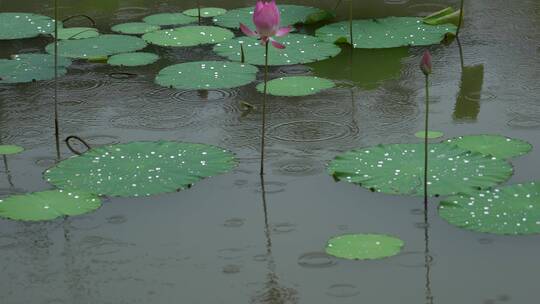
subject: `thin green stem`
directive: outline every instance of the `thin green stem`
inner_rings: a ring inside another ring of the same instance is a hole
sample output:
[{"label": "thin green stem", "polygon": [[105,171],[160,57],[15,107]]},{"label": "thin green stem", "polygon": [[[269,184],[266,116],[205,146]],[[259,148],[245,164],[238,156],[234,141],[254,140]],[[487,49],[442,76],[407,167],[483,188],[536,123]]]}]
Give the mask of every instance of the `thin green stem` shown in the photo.
[{"label": "thin green stem", "polygon": [[424,150],[424,155],[425,153],[424,162],[424,205],[426,217],[427,217],[428,199],[428,152],[429,154],[428,147],[429,149],[428,142],[428,137],[429,115],[429,77],[430,76],[426,75],[425,80],[426,103],[425,110],[425,117]]},{"label": "thin green stem", "polygon": [[54,43],[54,80],[55,78],[54,85],[54,123],[56,146],[56,152],[58,161],[61,158],[60,153],[59,127],[58,108],[58,48],[58,0],[54,0],[54,12],[55,26],[54,30],[55,34]]},{"label": "thin green stem", "polygon": [[349,15],[349,31],[350,41],[352,48],[354,48],[353,33],[353,0],[350,0]]},{"label": "thin green stem", "polygon": [[460,9],[460,13],[458,25],[456,32],[456,36],[459,36],[460,30],[463,22],[464,12],[464,0],[461,0]]},{"label": "thin green stem", "polygon": [[201,10],[200,1],[197,1],[198,15],[198,24],[201,25]]},{"label": "thin green stem", "polygon": [[264,87],[262,109],[262,119],[261,142],[261,152],[260,171],[260,175],[264,175],[264,166],[265,144],[265,139],[266,117],[266,108],[267,94],[268,72],[268,64],[269,46],[270,42],[268,40],[265,45],[265,57],[264,80]]},{"label": "thin green stem", "polygon": [[464,57],[463,50],[459,37],[456,36],[456,39],[459,51],[460,59],[461,70],[463,73],[464,65]]}]

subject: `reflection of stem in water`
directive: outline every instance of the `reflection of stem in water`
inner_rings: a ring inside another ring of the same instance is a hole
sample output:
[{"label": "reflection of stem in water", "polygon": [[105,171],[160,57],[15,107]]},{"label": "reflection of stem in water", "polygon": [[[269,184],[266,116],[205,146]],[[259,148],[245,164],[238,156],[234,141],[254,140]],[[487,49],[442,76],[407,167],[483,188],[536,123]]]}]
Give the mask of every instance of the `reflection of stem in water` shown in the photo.
[{"label": "reflection of stem in water", "polygon": [[353,0],[350,0],[349,15],[349,29],[350,43],[352,47],[353,48],[354,48],[353,33]]},{"label": "reflection of stem in water", "polygon": [[459,34],[462,24],[463,20],[464,8],[464,0],[461,0],[460,11],[460,13],[458,25],[456,32],[456,36],[459,36]]},{"label": "reflection of stem in water", "polygon": [[265,57],[264,80],[264,85],[262,109],[262,115],[261,138],[261,150],[260,171],[260,175],[264,175],[264,165],[265,139],[266,117],[266,108],[267,94],[268,72],[268,62],[269,46],[270,42],[268,40],[265,45]]},{"label": "reflection of stem in water", "polygon": [[465,66],[464,57],[464,52],[459,37],[456,39],[459,50],[461,66],[461,75],[460,90],[457,96],[456,102],[453,114],[453,120],[459,122],[476,121],[480,111],[480,105],[484,76],[484,65]]},{"label": "reflection of stem in water", "polygon": [[56,151],[58,161],[61,157],[60,152],[59,129],[58,108],[58,18],[58,0],[54,0],[54,20],[55,18],[54,31],[55,35],[54,40],[54,66],[55,64],[54,71],[54,123],[56,146]]},{"label": "reflection of stem in water", "polygon": [[426,74],[425,81],[426,104],[425,109],[425,122],[424,145],[424,199],[424,205],[427,215],[428,195],[428,136],[429,114],[429,76]]},{"label": "reflection of stem in water", "polygon": [[462,45],[460,41],[459,37],[456,37],[456,39],[458,47],[460,58],[461,70],[463,73],[464,63],[464,58]]},{"label": "reflection of stem in water", "polygon": [[3,155],[3,159],[5,170],[7,177],[8,182],[11,187],[14,187],[14,183],[13,185],[11,174],[8,165],[8,163],[6,155]]},{"label": "reflection of stem in water", "polygon": [[425,251],[424,253],[425,255],[426,281],[425,289],[426,303],[429,304],[433,304],[433,298],[431,288],[431,282],[430,278],[431,274],[431,264],[433,259],[430,254],[429,245],[429,229],[428,214],[428,210],[427,205],[424,205],[424,229]]}]

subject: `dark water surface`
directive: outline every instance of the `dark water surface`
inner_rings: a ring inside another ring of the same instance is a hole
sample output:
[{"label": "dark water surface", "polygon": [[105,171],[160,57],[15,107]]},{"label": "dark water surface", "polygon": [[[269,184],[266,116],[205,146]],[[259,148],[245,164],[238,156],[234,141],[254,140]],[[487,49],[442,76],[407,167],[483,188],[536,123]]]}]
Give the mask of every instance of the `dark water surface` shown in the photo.
[{"label": "dark water surface", "polygon": [[[432,200],[429,222],[428,258],[431,262],[425,267],[426,245],[421,199],[375,194],[348,183],[335,183],[325,172],[325,163],[344,150],[381,143],[418,142],[413,134],[423,128],[423,77],[417,67],[422,48],[367,51],[345,49],[340,57],[321,63],[271,69],[271,76],[313,74],[341,80],[337,88],[306,98],[269,97],[266,215],[263,206],[258,169],[260,115],[256,112],[241,118],[241,100],[258,105],[262,99],[254,84],[235,89],[202,92],[169,90],[153,83],[153,78],[161,68],[174,63],[217,58],[208,46],[183,49],[148,47],[163,58],[149,67],[125,69],[77,61],[59,81],[61,136],[77,134],[95,145],[140,140],[165,139],[209,143],[235,151],[241,162],[236,171],[200,182],[187,191],[141,199],[110,199],[99,210],[88,215],[45,223],[22,223],[0,219],[0,304],[117,303],[345,303],[530,304],[539,302],[540,236],[506,237],[469,232],[449,225],[436,215],[437,199]],[[513,161],[516,171],[510,183],[540,179],[540,143],[540,2],[536,0],[466,0],[466,20],[461,39],[465,70],[461,68],[458,45],[431,47],[433,58],[431,129],[444,131],[447,137],[466,134],[497,133],[530,141],[538,149]],[[13,186],[0,174],[0,196],[51,188],[40,176],[55,160],[52,114],[53,80],[28,84],[0,86],[0,141],[22,145],[28,151],[10,158]],[[192,7],[196,1],[126,0],[60,0],[62,17],[82,13],[95,17],[101,32],[108,32],[111,25],[138,20],[151,13],[176,11]],[[360,262],[330,259],[321,253],[330,236],[346,233],[384,233],[398,236],[407,243],[401,255],[380,261]],[[355,3],[356,18],[396,15],[422,15],[450,5],[457,6],[459,1],[372,0]],[[41,51],[48,41],[40,38],[0,42],[0,58],[16,53]],[[0,0],[0,11],[26,11],[52,15],[51,1]],[[252,5],[253,1],[203,1],[204,5],[231,8]],[[284,1],[333,9],[335,1]],[[111,79],[111,72],[127,72],[139,74],[133,79]],[[337,17],[345,20],[347,13],[346,5],[341,8]],[[63,157],[71,155],[63,146]]]}]

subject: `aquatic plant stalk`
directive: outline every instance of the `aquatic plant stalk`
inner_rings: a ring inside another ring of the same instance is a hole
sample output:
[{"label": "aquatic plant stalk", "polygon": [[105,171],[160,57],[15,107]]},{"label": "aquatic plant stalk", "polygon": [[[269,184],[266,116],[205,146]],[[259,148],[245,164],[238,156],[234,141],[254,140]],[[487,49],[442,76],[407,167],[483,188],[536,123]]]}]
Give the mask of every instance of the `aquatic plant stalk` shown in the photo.
[{"label": "aquatic plant stalk", "polygon": [[424,151],[425,155],[424,160],[424,204],[427,214],[428,194],[428,151],[428,138],[427,133],[428,135],[429,117],[429,75],[425,75],[425,80],[426,103],[425,110],[425,122],[424,145]]},{"label": "aquatic plant stalk", "polygon": [[56,147],[57,159],[59,160],[61,156],[60,153],[59,127],[58,110],[58,0],[54,0],[54,14],[55,26],[54,30],[55,34],[54,41],[54,66],[55,64],[54,71],[54,123],[55,135]]},{"label": "aquatic plant stalk", "polygon": [[464,0],[461,0],[460,9],[460,13],[459,20],[456,32],[456,36],[458,36],[460,31],[463,20],[464,14]]},{"label": "aquatic plant stalk", "polygon": [[201,25],[201,9],[200,2],[199,0],[197,1],[198,17],[198,24]]},{"label": "aquatic plant stalk", "polygon": [[266,117],[266,108],[267,94],[268,72],[268,67],[269,47],[269,43],[265,43],[265,57],[264,80],[263,100],[262,107],[262,115],[261,138],[261,150],[260,171],[260,175],[264,175],[264,166],[265,144],[265,139]]},{"label": "aquatic plant stalk", "polygon": [[354,48],[353,33],[353,0],[350,0],[349,15],[349,31],[350,41],[352,48]]}]

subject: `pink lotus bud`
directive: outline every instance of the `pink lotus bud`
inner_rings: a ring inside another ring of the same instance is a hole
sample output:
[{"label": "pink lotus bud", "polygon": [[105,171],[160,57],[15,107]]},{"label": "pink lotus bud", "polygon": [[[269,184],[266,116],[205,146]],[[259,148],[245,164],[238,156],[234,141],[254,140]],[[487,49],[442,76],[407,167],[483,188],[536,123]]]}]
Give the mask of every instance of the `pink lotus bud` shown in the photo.
[{"label": "pink lotus bud", "polygon": [[267,37],[273,37],[279,29],[280,19],[280,12],[274,0],[267,2],[259,0],[256,5],[255,11],[253,15],[253,21],[256,27],[256,29],[259,35]]},{"label": "pink lotus bud", "polygon": [[427,76],[432,73],[432,62],[431,58],[432,58],[430,53],[429,50],[426,50],[423,55],[422,58],[420,65],[420,67],[423,73]]}]

